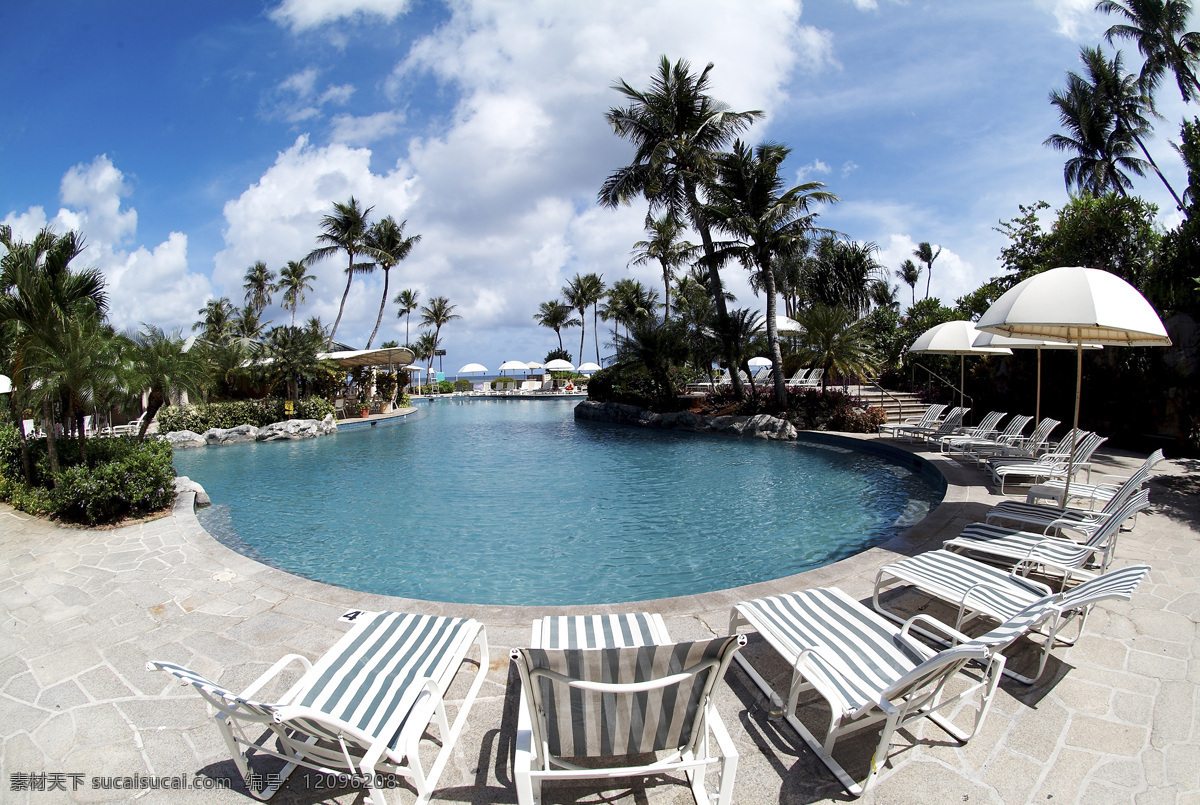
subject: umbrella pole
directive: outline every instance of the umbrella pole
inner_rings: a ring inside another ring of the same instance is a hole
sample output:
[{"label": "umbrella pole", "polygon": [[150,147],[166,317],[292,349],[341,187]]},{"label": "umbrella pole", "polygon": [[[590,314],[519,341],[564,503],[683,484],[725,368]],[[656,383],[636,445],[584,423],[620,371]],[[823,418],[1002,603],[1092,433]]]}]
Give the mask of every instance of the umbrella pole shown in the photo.
[{"label": "umbrella pole", "polygon": [[1036,382],[1037,393],[1035,405],[1035,429],[1040,421],[1040,405],[1041,389],[1042,367],[1042,349],[1039,345],[1037,349],[1037,384]]},{"label": "umbrella pole", "polygon": [[1076,446],[1079,440],[1077,436],[1079,421],[1081,390],[1082,358],[1082,332],[1077,335],[1076,347],[1077,355],[1077,376],[1074,415],[1074,430],[1071,436],[1072,440],[1069,453],[1068,470],[1065,481],[1064,494],[1061,507],[1066,510],[1074,464],[1074,460],[1076,453]]},{"label": "umbrella pole", "polygon": [[960,355],[960,407],[965,406],[965,355]]}]

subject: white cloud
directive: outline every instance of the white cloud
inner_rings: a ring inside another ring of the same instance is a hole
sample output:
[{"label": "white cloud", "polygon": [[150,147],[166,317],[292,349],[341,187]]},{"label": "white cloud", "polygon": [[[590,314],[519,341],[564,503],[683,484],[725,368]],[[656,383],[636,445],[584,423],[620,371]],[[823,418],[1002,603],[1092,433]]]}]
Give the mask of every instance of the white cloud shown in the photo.
[{"label": "white cloud", "polygon": [[131,252],[124,246],[136,238],[137,212],[133,208],[121,209],[122,198],[131,192],[123,174],[104,154],[89,163],[72,166],[64,176],[59,190],[63,206],[49,222],[42,207],[31,207],[23,213],[10,212],[3,221],[12,226],[15,238],[28,239],[46,225],[59,234],[73,229],[83,235],[87,248],[73,263],[77,268],[97,268],[104,274],[109,301],[109,320],[117,329],[135,328],[144,322],[164,327],[188,329],[195,320],[196,311],[210,294],[210,283],[206,276],[190,271],[187,258],[187,235],[171,231],[167,240],[151,249],[139,244]]},{"label": "white cloud", "polygon": [[1057,24],[1056,32],[1065,37],[1078,42],[1093,42],[1106,30],[1112,21],[1105,15],[1095,11],[1096,3],[1092,0],[1038,0],[1039,4],[1053,15]]},{"label": "white cloud", "polygon": [[405,13],[410,5],[410,0],[285,0],[269,14],[276,22],[289,27],[294,31],[303,31],[342,19],[379,17],[389,23]]},{"label": "white cloud", "polygon": [[395,134],[407,118],[403,111],[395,110],[365,116],[337,115],[332,120],[331,141],[354,146],[368,145]]},{"label": "white cloud", "polygon": [[800,167],[796,173],[796,183],[804,183],[810,181],[814,175],[827,175],[832,172],[832,168],[820,159],[814,159],[813,161]]},{"label": "white cloud", "polygon": [[318,117],[326,105],[342,106],[348,103],[355,91],[353,84],[331,85],[319,90],[317,83],[319,72],[315,67],[308,67],[289,76],[277,85],[264,102],[265,111],[268,117],[280,117],[291,123],[299,123]]},{"label": "white cloud", "polygon": [[858,169],[859,165],[855,162],[850,160],[844,163],[841,170],[841,176],[844,178],[848,176],[853,172]]}]

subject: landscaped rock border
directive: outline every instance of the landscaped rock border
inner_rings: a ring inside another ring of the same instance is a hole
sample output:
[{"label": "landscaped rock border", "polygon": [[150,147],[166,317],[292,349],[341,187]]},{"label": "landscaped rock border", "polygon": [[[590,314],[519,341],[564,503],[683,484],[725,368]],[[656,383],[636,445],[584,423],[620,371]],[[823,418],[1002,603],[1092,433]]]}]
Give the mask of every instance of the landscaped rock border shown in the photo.
[{"label": "landscaped rock border", "polygon": [[337,433],[338,429],[334,416],[330,414],[320,421],[313,419],[297,419],[274,423],[260,428],[247,424],[228,429],[212,428],[202,434],[189,431],[173,431],[163,437],[176,449],[181,449],[211,445],[218,446],[259,441],[299,440]]},{"label": "landscaped rock border", "polygon": [[586,400],[575,407],[574,414],[576,419],[646,427],[697,432],[710,432],[747,437],[780,440],[796,440],[797,429],[788,421],[766,415],[705,417],[690,411],[662,414],[655,413],[635,406],[612,402],[604,403]]}]

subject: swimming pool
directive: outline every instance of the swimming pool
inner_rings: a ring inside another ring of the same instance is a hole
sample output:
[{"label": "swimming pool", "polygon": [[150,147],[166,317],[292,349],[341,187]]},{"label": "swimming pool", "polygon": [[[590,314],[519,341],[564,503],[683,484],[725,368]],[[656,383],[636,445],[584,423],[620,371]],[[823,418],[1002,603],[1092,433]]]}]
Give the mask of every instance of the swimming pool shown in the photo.
[{"label": "swimming pool", "polygon": [[521,605],[615,603],[700,593],[772,579],[828,564],[886,540],[921,517],[940,499],[942,491],[908,466],[842,447],[675,433],[574,421],[572,400],[465,399],[420,404],[421,414],[405,424],[352,431],[308,441],[248,444],[176,452],[175,470],[202,483],[215,504],[201,512],[201,522],[219,540],[288,572],[356,590],[446,602]]}]

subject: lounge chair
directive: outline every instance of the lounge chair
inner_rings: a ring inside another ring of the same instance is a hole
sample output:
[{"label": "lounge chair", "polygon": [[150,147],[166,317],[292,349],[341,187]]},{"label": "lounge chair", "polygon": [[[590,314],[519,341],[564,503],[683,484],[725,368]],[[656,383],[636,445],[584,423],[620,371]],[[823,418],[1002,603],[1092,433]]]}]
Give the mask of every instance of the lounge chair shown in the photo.
[{"label": "lounge chair", "polygon": [[1077,532],[1086,539],[1081,543],[1065,537],[1007,528],[990,524],[978,523],[966,526],[958,536],[944,543],[944,548],[1024,565],[1036,565],[1062,571],[1064,588],[1074,572],[1091,564],[1098,565],[1101,572],[1106,570],[1114,557],[1117,537],[1122,523],[1150,505],[1148,491],[1142,490],[1115,507],[1105,518],[1093,523],[1080,524],[1056,520],[1048,525],[1047,532],[1057,529]]},{"label": "lounge chair", "polygon": [[[875,610],[898,623],[901,619],[880,604],[880,593],[889,587],[908,583],[928,595],[956,606],[958,611],[954,628],[962,632],[968,622],[981,617],[1004,622],[1033,606],[1049,608],[1053,615],[1047,628],[1042,630],[1044,640],[1037,672],[1029,678],[1008,669],[1004,672],[1026,684],[1034,683],[1044,670],[1051,650],[1057,645],[1072,645],[1082,633],[1087,614],[1096,602],[1112,598],[1129,599],[1137,585],[1151,568],[1144,565],[1136,565],[1094,576],[1068,590],[1056,593],[1045,584],[944,549],[923,553],[885,566],[878,571],[872,600]],[[1066,640],[1060,634],[1066,624],[1077,619],[1079,632],[1074,639]]]},{"label": "lounge chair", "polygon": [[[487,641],[483,625],[474,620],[387,612],[359,613],[354,627],[314,664],[298,654],[287,654],[239,695],[179,665],[161,661],[148,662],[147,670],[161,670],[196,688],[209,704],[222,735],[251,794],[260,799],[269,799],[298,765],[328,774],[348,774],[366,781],[374,805],[385,804],[382,774],[406,776],[417,791],[417,803],[429,801],[489,668]],[[474,644],[479,650],[478,668],[452,726],[448,723],[443,698]],[[295,662],[304,673],[274,704],[258,701],[259,691]],[[265,776],[250,769],[250,761],[258,754],[285,760],[284,769],[263,789],[252,784]],[[433,722],[438,725],[442,745],[428,771],[424,771],[418,751],[421,738]]]},{"label": "lounge chair", "polygon": [[1002,431],[992,437],[971,439],[953,443],[948,452],[961,452],[965,454],[975,450],[997,450],[1004,446],[1009,445],[1021,440],[1024,429],[1033,417],[1025,415],[1014,415]]},{"label": "lounge chair", "polygon": [[803,388],[814,389],[819,387],[825,370],[824,368],[814,368],[806,378],[802,381],[801,386]]},{"label": "lounge chair", "polygon": [[1046,451],[1045,447],[1051,433],[1061,422],[1046,416],[1037,426],[1032,434],[1028,437],[1013,440],[1006,443],[991,445],[978,445],[966,453],[975,460],[977,464],[982,465],[994,456],[1027,457],[1035,457]]},{"label": "lounge chair", "polygon": [[937,404],[930,405],[920,417],[910,418],[898,424],[884,424],[879,427],[880,436],[885,429],[890,431],[893,438],[898,437],[901,431],[905,432],[917,428],[926,428],[932,426],[949,406]]},{"label": "lounge chair", "polygon": [[136,419],[131,421],[126,424],[110,426],[108,435],[113,436],[127,436],[136,435],[139,431],[146,414],[144,410]]},{"label": "lounge chair", "polygon": [[[1044,454],[1036,459],[1016,461],[1004,461],[998,457],[988,464],[993,480],[1000,483],[1000,495],[1006,494],[1005,488],[1009,477],[1031,478],[1031,485],[1042,479],[1065,478],[1069,472],[1072,477],[1079,472],[1086,469],[1090,479],[1091,456],[1098,447],[1105,442],[1106,438],[1093,433],[1084,433],[1075,448],[1074,462],[1070,463],[1071,454],[1067,452]],[[1067,445],[1065,449],[1069,451],[1071,446]],[[1064,446],[1060,442],[1060,450]]]},{"label": "lounge chair", "polygon": [[927,442],[934,443],[939,442],[941,438],[956,433],[961,426],[963,417],[971,410],[967,407],[956,407],[949,412],[943,420],[934,427],[923,429],[914,429],[910,434],[910,441],[919,438]]},{"label": "lounge chair", "polygon": [[[606,779],[677,772],[685,773],[698,805],[730,805],[739,755],[715,707],[712,694],[745,636],[732,636],[686,643],[670,643],[660,616],[634,615],[562,616],[534,621],[532,648],[512,650],[511,656],[520,674],[521,686],[513,776],[520,805],[541,803],[541,783],[548,780]],[[705,770],[716,764],[719,778],[716,792],[710,796],[705,787]],[[629,756],[666,753],[651,762]],[[626,766],[596,762],[620,758]],[[580,765],[566,758],[593,759]]]},{"label": "lounge chair", "polygon": [[952,445],[967,441],[994,438],[998,433],[997,427],[1002,418],[1006,415],[1006,412],[991,411],[978,425],[970,428],[959,428],[957,433],[939,438],[942,452],[949,452]]},{"label": "lounge chair", "polygon": [[792,387],[799,387],[804,385],[805,377],[809,374],[810,370],[801,368],[792,376],[785,381],[785,385]]},{"label": "lounge chair", "polygon": [[[1099,501],[1108,501],[1121,494],[1135,478],[1137,488],[1147,482],[1154,466],[1166,457],[1161,449],[1149,455],[1144,464],[1128,477],[1107,474],[1098,477],[1112,479],[1098,484],[1077,484],[1073,482],[1070,486],[1070,499],[1090,500],[1092,505]],[[1066,484],[1061,480],[1051,480],[1032,487],[1027,495],[1027,503],[1032,504],[1039,499],[1052,499],[1062,507]]]},{"label": "lounge chair", "polygon": [[[885,766],[894,734],[925,717],[964,744],[983,725],[1005,662],[1000,650],[1020,634],[1019,628],[973,640],[921,614],[898,629],[837,588],[819,588],[738,603],[731,612],[729,631],[745,626],[755,629],[792,669],[785,701],[742,654],[735,659],[797,732],[851,794],[858,797],[874,784],[878,770]],[[832,755],[839,737],[884,722],[869,771],[861,782],[856,781]],[[813,689],[830,707],[829,725],[823,742],[813,735],[796,714],[799,693]],[[938,713],[978,694],[979,699],[974,728],[967,734]],[[917,622],[963,644],[937,652],[908,635]],[[961,672],[972,662],[984,664],[983,673],[973,678]],[[952,679],[966,683],[953,685],[953,693],[943,698]]]}]

